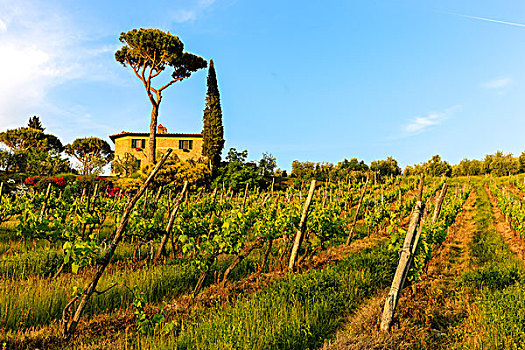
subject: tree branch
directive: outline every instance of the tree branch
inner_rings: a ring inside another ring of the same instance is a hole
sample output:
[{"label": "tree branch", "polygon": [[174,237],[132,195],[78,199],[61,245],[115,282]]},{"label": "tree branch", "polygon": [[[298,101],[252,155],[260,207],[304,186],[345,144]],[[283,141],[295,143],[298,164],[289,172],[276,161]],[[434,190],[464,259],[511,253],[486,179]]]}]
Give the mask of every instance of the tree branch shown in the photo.
[{"label": "tree branch", "polygon": [[176,82],[184,79],[184,77],[181,77],[174,79],[162,87],[157,90],[160,92],[166,88],[170,86],[174,83]]}]

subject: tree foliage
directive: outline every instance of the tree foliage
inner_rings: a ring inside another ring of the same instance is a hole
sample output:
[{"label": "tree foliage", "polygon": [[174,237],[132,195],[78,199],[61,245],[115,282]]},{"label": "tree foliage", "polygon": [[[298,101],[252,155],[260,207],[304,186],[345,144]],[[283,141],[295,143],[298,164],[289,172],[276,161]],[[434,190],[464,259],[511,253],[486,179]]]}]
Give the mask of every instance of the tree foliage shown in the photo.
[{"label": "tree foliage", "polygon": [[112,164],[112,172],[118,176],[122,176],[129,177],[134,173],[139,170],[139,168],[136,157],[127,151],[122,157],[116,157]]},{"label": "tree foliage", "polygon": [[224,185],[226,188],[230,188],[234,190],[242,190],[246,185],[253,186],[261,183],[262,179],[261,172],[256,162],[251,162],[247,161],[248,154],[248,150],[238,151],[234,148],[231,147],[226,157],[226,161],[218,168],[217,175],[213,182],[214,186],[220,186]]},{"label": "tree foliage", "polygon": [[37,129],[44,132],[45,128],[43,128],[42,124],[38,116],[34,115],[36,116],[30,117],[30,118],[28,122],[28,127],[31,128]]},{"label": "tree foliage", "polygon": [[[184,45],[177,36],[162,31],[158,29],[147,29],[142,28],[120,33],[119,40],[125,45],[115,53],[115,59],[125,67],[130,66],[134,73],[142,82],[146,90],[147,95],[152,105],[152,110],[150,120],[150,134],[148,144],[148,163],[155,163],[156,155],[156,133],[158,113],[163,90],[175,83],[189,77],[194,72],[207,66],[207,61],[200,57],[184,51]],[[158,87],[153,87],[152,82],[158,76],[168,67],[172,68],[171,80]]]},{"label": "tree foliage", "polygon": [[[210,172],[206,164],[201,162],[197,162],[193,160],[184,160],[172,159],[167,161],[161,170],[160,169],[153,181],[154,186],[165,186],[168,188],[177,189],[181,189],[186,180],[191,190],[201,186],[207,185],[210,177]],[[154,167],[154,164],[149,164],[141,170],[141,176],[144,180],[150,174]]]},{"label": "tree foliage", "polygon": [[207,84],[206,106],[204,111],[203,122],[203,129],[202,133],[203,137],[203,142],[202,155],[208,159],[211,171],[221,162],[221,155],[224,145],[224,133],[222,119],[222,111],[220,101],[220,95],[213,60],[210,60],[210,64],[208,73]]},{"label": "tree foliage", "polygon": [[368,165],[363,160],[359,161],[356,157],[349,160],[345,158],[343,161],[339,162],[335,165],[331,163],[324,162],[320,163],[308,162],[301,162],[297,160],[292,162],[292,169],[291,176],[301,180],[305,180],[315,179],[319,181],[356,181],[364,178],[369,169]]},{"label": "tree foliage", "polygon": [[86,137],[84,138],[78,138],[71,144],[66,145],[66,154],[75,157],[80,163],[79,169],[82,175],[90,175],[102,173],[102,168],[113,159],[113,152],[110,146],[106,141],[96,137]]},{"label": "tree foliage", "polygon": [[273,155],[269,153],[263,153],[263,155],[261,159],[258,164],[260,170],[260,174],[264,176],[273,175],[275,170],[277,166],[277,162],[275,157],[273,157]]},{"label": "tree foliage", "polygon": [[30,148],[45,152],[54,151],[59,153],[63,151],[64,148],[60,140],[55,136],[50,134],[46,134],[42,131],[38,129],[27,127],[21,127],[16,129],[10,129],[0,133],[0,142],[2,143],[14,152],[19,151],[26,151]]},{"label": "tree foliage", "polygon": [[401,174],[401,169],[398,165],[397,161],[393,157],[389,157],[385,160],[380,160],[371,162],[370,166],[370,170],[375,171],[380,178],[391,176],[396,176]]},{"label": "tree foliage", "polygon": [[448,162],[442,160],[440,156],[439,155],[435,155],[426,163],[425,164],[425,171],[427,175],[434,176],[443,176],[441,175],[450,176],[452,173],[452,168]]},{"label": "tree foliage", "polygon": [[64,148],[60,140],[55,136],[50,134],[46,134],[40,129],[29,127],[22,127],[14,129],[10,129],[0,133],[0,141],[7,149],[2,151],[0,155],[0,168],[7,172],[12,171],[24,173],[30,173],[48,175],[54,172],[61,172],[70,170],[68,161],[61,158],[60,155]]},{"label": "tree foliage", "polygon": [[422,164],[417,164],[413,166],[407,166],[403,172],[403,175],[407,176],[416,175],[423,173],[430,176],[441,176],[443,175],[448,177],[452,175],[452,167],[447,161],[443,161],[439,155],[434,155],[431,159],[426,162]]}]

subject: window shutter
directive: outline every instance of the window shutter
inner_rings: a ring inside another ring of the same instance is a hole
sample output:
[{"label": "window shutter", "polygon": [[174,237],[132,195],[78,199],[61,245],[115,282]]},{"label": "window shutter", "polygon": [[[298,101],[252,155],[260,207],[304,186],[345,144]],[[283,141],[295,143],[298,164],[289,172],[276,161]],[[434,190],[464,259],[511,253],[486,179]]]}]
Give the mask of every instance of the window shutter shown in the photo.
[{"label": "window shutter", "polygon": [[187,148],[192,149],[193,149],[193,140],[189,140],[189,147]]},{"label": "window shutter", "polygon": [[181,140],[179,140],[179,149],[183,149],[183,141]]},{"label": "window shutter", "polygon": [[141,140],[142,148],[145,148],[145,139],[143,139]]},{"label": "window shutter", "polygon": [[137,147],[136,144],[136,139],[132,139],[131,142],[131,148],[136,148]]}]

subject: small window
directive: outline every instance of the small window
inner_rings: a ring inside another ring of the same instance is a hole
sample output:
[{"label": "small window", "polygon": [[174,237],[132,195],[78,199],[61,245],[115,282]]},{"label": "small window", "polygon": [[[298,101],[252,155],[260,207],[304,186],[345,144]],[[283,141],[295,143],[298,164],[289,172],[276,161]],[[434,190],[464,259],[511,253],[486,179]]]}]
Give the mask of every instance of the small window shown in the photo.
[{"label": "small window", "polygon": [[141,168],[141,160],[139,159],[138,158],[135,162],[135,168],[136,170],[140,170]]},{"label": "small window", "polygon": [[179,140],[179,149],[188,150],[192,149],[193,147],[193,140]]},{"label": "small window", "polygon": [[132,139],[131,142],[131,148],[145,148],[145,139]]}]

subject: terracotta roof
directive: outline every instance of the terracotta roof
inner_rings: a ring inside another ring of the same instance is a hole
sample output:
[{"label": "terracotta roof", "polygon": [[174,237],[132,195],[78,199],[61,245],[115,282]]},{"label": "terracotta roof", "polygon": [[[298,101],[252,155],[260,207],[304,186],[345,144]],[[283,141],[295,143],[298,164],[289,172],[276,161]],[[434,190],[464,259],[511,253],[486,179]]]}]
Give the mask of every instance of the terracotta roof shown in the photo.
[{"label": "terracotta roof", "polygon": [[[142,133],[130,132],[122,131],[122,132],[118,134],[110,135],[109,137],[114,143],[117,138],[128,136],[147,137],[149,137],[149,133]],[[199,134],[193,133],[169,133],[161,134],[157,133],[157,137],[202,137],[202,134],[198,133]]]}]

